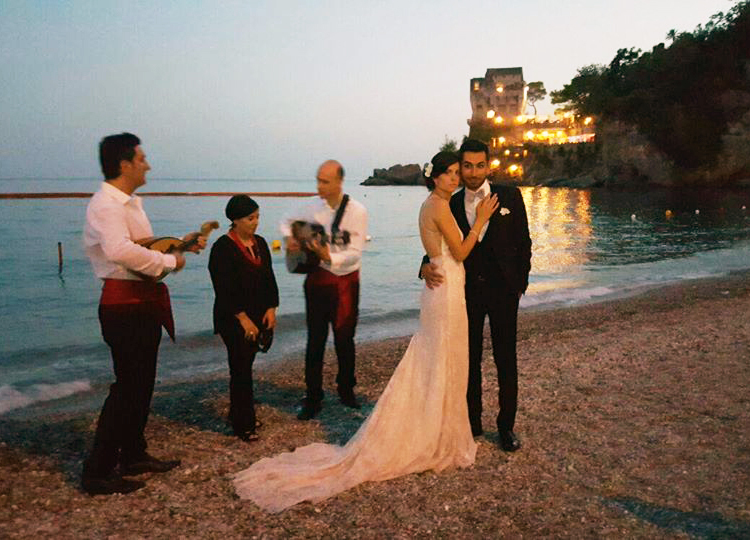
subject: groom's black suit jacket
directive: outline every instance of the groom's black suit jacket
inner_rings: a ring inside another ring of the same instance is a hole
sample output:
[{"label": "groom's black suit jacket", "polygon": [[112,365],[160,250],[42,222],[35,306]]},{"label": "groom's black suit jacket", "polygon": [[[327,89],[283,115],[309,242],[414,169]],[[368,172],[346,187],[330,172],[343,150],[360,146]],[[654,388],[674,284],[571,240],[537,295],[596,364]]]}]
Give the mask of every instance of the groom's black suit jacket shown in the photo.
[{"label": "groom's black suit jacket", "polygon": [[[516,186],[490,185],[491,192],[497,195],[499,206],[491,218],[484,238],[471,252],[464,262],[467,285],[480,279],[502,286],[513,292],[522,293],[526,291],[531,264],[531,243],[525,206],[520,191]],[[451,210],[465,237],[471,229],[466,216],[464,200],[464,188],[453,195],[450,201]]]}]

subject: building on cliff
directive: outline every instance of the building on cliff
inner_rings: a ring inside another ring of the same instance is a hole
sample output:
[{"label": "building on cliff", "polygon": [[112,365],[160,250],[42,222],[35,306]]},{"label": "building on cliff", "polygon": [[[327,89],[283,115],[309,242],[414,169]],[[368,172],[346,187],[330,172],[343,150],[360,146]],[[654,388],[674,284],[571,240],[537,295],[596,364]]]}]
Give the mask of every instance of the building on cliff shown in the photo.
[{"label": "building on cliff", "polygon": [[579,118],[570,113],[562,115],[542,116],[526,115],[528,85],[524,79],[521,66],[510,68],[487,68],[484,78],[471,78],[470,83],[470,97],[472,116],[467,122],[469,126],[469,137],[483,141],[490,147],[490,166],[499,176],[520,177],[524,174],[524,162],[528,154],[527,143],[544,145],[589,142],[594,138],[595,130],[592,118]]},{"label": "building on cliff", "polygon": [[472,117],[469,121],[469,125],[501,124],[510,120],[523,113],[526,107],[526,95],[527,87],[523,77],[522,68],[488,68],[484,78],[471,78],[470,96],[472,109]]}]

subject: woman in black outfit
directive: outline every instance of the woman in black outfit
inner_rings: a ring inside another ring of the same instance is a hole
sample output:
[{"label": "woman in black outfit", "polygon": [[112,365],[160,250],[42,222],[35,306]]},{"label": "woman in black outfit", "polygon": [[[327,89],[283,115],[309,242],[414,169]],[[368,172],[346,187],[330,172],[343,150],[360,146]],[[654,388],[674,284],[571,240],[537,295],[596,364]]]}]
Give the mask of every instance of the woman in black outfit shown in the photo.
[{"label": "woman in black outfit", "polygon": [[213,313],[214,333],[219,333],[227,348],[230,377],[230,407],[229,416],[235,435],[248,442],[257,440],[256,428],[260,425],[255,416],[252,373],[252,365],[258,349],[267,350],[276,321],[276,309],[279,303],[278,288],[272,268],[268,245],[262,237],[255,234],[259,218],[259,208],[257,203],[246,195],[234,195],[227,203],[225,214],[232,222],[229,232],[218,239],[212,247],[209,262],[209,269],[215,293],[215,300]]}]

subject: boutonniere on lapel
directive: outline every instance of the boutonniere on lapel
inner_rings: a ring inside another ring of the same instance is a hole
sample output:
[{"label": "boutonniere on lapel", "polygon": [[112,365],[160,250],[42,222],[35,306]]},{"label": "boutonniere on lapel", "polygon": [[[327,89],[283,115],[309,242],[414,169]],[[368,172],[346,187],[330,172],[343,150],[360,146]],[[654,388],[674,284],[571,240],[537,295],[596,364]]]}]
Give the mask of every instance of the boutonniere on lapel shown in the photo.
[{"label": "boutonniere on lapel", "polygon": [[509,209],[505,207],[501,207],[499,211],[500,215],[504,216],[509,214],[511,213]]}]

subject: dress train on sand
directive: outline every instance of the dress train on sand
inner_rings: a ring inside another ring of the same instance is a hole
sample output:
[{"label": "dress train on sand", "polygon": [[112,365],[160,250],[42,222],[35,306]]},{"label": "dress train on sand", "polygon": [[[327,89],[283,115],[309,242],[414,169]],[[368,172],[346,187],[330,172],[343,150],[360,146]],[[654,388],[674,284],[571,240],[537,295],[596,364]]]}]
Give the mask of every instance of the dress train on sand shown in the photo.
[{"label": "dress train on sand", "polygon": [[345,446],[317,443],[261,460],[235,475],[234,484],[240,498],[253,500],[259,507],[271,512],[278,512],[302,501],[319,502],[365,481],[380,481],[424,470],[440,471],[450,467],[468,467],[474,463],[476,448],[468,420],[466,397],[468,373],[468,345],[463,266],[452,258],[444,241],[442,241],[442,256],[431,259],[441,267],[445,277],[444,284],[432,290],[425,288],[421,295],[420,325],[371,414]]}]

